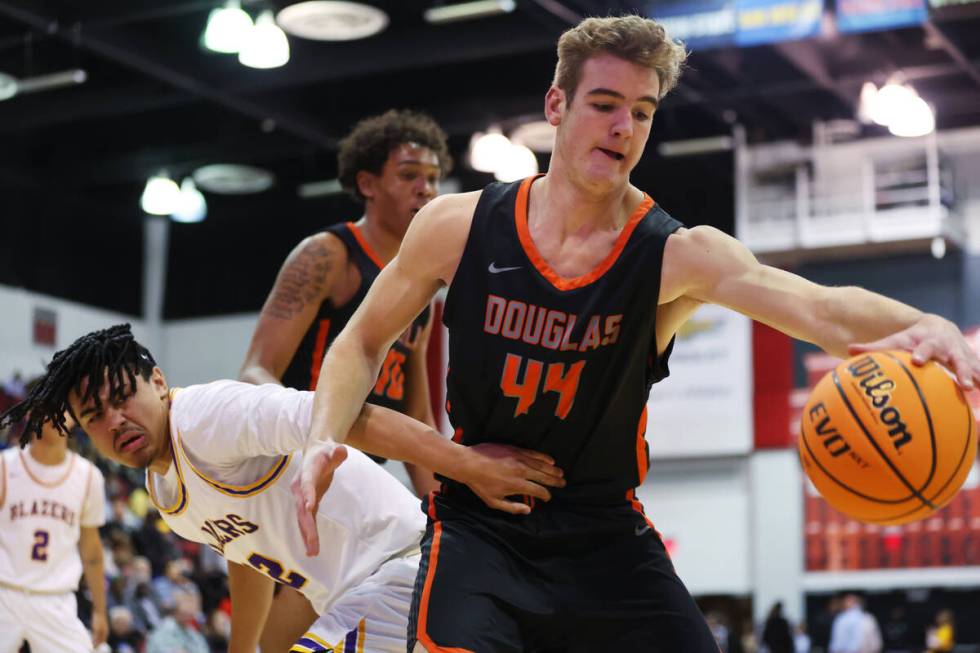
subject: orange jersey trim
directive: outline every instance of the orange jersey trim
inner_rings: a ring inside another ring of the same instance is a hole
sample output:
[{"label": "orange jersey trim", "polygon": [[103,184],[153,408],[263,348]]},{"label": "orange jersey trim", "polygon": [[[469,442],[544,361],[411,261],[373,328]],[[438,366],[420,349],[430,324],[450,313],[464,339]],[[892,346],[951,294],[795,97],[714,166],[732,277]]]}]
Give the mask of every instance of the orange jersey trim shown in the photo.
[{"label": "orange jersey trim", "polygon": [[431,589],[437,566],[439,549],[442,531],[441,523],[437,518],[435,506],[435,498],[439,491],[431,491],[428,496],[428,505],[427,516],[433,521],[433,541],[429,556],[429,563],[420,603],[416,636],[429,653],[475,653],[467,649],[442,647],[435,644],[429,636],[426,630],[428,607]]},{"label": "orange jersey trim", "polygon": [[46,482],[36,477],[26,462],[22,449],[18,454],[20,456],[21,464],[32,481],[43,487],[52,488],[58,487],[70,477],[74,467],[77,455],[69,451],[68,454],[71,458],[66,471],[62,477],[52,482]]},{"label": "orange jersey trim", "polygon": [[383,269],[386,265],[379,256],[375,253],[362,234],[356,224],[352,222],[348,222],[346,225],[368,257],[375,263],[379,269]]},{"label": "orange jersey trim", "polygon": [[519,189],[515,206],[515,222],[520,242],[526,254],[539,273],[547,279],[558,290],[567,291],[587,286],[602,277],[618,259],[631,235],[641,220],[654,205],[654,201],[645,193],[639,206],[632,212],[607,257],[592,270],[584,275],[570,279],[562,277],[556,273],[539,252],[530,235],[528,224],[528,210],[530,186],[537,177],[529,177],[524,180]]},{"label": "orange jersey trim", "polygon": [[638,484],[642,484],[648,471],[649,463],[648,452],[646,446],[645,436],[648,414],[648,409],[645,405],[639,420],[637,432],[636,447],[638,478]]},{"label": "orange jersey trim", "polygon": [[657,534],[659,538],[660,536],[653,523],[645,513],[644,507],[635,494],[635,489],[627,491],[626,498],[629,502],[632,508],[643,517],[646,522]]},{"label": "orange jersey trim", "polygon": [[309,390],[315,391],[324,358],[327,338],[329,334],[331,321],[327,319],[320,320],[315,342],[315,346],[312,357],[310,375],[310,381]]}]

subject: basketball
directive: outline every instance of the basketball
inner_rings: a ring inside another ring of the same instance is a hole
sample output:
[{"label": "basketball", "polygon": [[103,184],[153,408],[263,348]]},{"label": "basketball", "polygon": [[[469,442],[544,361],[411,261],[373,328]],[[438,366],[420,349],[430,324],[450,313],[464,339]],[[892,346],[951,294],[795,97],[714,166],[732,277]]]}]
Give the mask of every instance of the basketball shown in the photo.
[{"label": "basketball", "polygon": [[821,495],[836,509],[858,520],[885,525],[900,524],[922,519],[950,502],[965,480],[977,455],[976,421],[967,399],[950,374],[934,361],[916,367],[907,351],[887,351],[858,355],[838,365],[817,383],[802,412],[799,450],[803,468]]}]

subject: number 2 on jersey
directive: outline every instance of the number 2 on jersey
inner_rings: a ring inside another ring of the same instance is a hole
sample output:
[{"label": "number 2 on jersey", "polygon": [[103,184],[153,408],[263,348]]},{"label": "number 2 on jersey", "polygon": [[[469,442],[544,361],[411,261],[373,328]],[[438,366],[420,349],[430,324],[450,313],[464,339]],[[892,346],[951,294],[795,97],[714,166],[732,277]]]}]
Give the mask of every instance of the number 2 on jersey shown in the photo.
[{"label": "number 2 on jersey", "polygon": [[48,557],[47,549],[49,542],[49,535],[48,531],[42,530],[36,530],[33,535],[34,539],[34,543],[32,547],[31,559],[42,562],[47,561]]},{"label": "number 2 on jersey", "polygon": [[252,553],[248,558],[249,564],[257,570],[265,574],[277,582],[284,584],[299,590],[305,585],[308,579],[294,570],[284,570],[283,565],[279,561],[265,557],[257,553]]},{"label": "number 2 on jersey", "polygon": [[[555,412],[556,416],[563,420],[567,417],[574,403],[582,370],[585,364],[584,360],[573,363],[566,369],[565,363],[552,363],[547,366],[547,372],[544,371],[544,363],[531,359],[527,359],[526,366],[522,364],[524,359],[519,355],[507,354],[501,381],[501,389],[504,395],[518,400],[514,416],[526,414],[542,392],[557,392],[559,397]],[[523,380],[518,379],[521,367],[525,367]],[[545,378],[541,389],[542,374]]]}]

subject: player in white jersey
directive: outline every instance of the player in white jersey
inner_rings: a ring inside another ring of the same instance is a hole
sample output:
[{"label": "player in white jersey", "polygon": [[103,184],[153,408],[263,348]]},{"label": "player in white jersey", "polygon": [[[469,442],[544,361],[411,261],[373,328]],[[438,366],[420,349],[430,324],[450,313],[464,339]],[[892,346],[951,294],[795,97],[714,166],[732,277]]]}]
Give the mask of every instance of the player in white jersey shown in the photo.
[{"label": "player in white jersey", "polygon": [[[105,521],[105,484],[102,474],[92,463],[67,449],[67,442],[49,422],[25,449],[13,448],[0,452],[0,653],[18,652],[25,639],[33,651],[88,652],[107,639],[108,632],[103,567],[103,551],[98,529]],[[93,599],[92,634],[87,631],[77,616],[75,592],[83,571]]]},{"label": "player in white jersey", "polygon": [[[336,455],[343,463],[334,473],[331,488],[314,516],[323,549],[317,557],[307,557],[294,512],[298,475],[311,421],[313,394],[272,385],[256,386],[226,380],[172,391],[148,351],[133,339],[127,324],[86,335],[54,358],[38,387],[0,421],[29,414],[27,434],[46,416],[63,430],[66,409],[77,419],[102,455],[130,467],[147,468],[147,487],[168,524],[181,536],[208,544],[228,559],[232,610],[231,652],[254,652],[272,597],[275,581],[303,592],[321,616],[291,650],[299,652],[403,653],[406,645],[407,615],[418,564],[418,544],[425,525],[415,498],[396,480],[358,451],[339,448]],[[547,501],[550,496],[544,485],[562,486],[561,474],[547,456],[500,445],[465,448],[440,436],[424,425],[389,409],[367,406],[346,442],[376,455],[418,464],[466,484],[488,502],[526,493]]]}]

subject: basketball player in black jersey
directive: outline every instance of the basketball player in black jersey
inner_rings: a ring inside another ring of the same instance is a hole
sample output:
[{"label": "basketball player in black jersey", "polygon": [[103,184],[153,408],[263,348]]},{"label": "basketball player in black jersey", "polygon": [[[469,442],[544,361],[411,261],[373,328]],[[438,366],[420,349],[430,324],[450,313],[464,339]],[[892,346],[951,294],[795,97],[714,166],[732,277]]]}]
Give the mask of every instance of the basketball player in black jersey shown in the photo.
[{"label": "basketball player in black jersey", "polygon": [[[345,190],[365,205],[364,216],[359,221],[340,223],[301,241],[286,259],[262,310],[239,379],[255,383],[278,383],[301,390],[315,390],[324,354],[363,299],[378,273],[394,256],[412,218],[438,193],[438,183],[452,167],[444,133],[431,118],[414,112],[393,110],[361,121],[341,143],[338,154],[339,177]],[[426,308],[390,347],[368,401],[406,414],[434,427],[426,367],[426,348],[431,326],[430,311]],[[278,594],[268,621],[270,628],[262,637],[263,651],[287,650],[317,616],[303,595],[286,588]],[[430,471],[406,463],[406,469],[420,497],[439,486]]]},{"label": "basketball player in black jersey", "polygon": [[[450,334],[448,393],[451,420],[461,443],[507,442],[549,453],[564,471],[567,487],[552,490],[549,502],[511,496],[485,507],[464,487],[448,481],[422,503],[429,519],[408,636],[408,651],[497,653],[540,652],[717,653],[717,647],[695,603],[675,573],[660,538],[633,495],[647,468],[645,405],[652,384],[664,378],[675,332],[702,302],[724,305],[840,356],[873,349],[905,348],[920,362],[933,358],[947,364],[966,389],[980,382],[980,363],[953,323],[857,287],[827,288],[761,263],[738,241],[711,227],[684,228],[630,182],[629,175],[642,154],[658,104],[676,82],[686,53],[655,21],[629,16],[586,20],[560,37],[555,79],[545,98],[545,114],[558,131],[547,175],[435,200],[414,220],[395,259],[386,267],[326,358],[317,391],[311,434],[321,441],[304,461],[300,512],[314,508],[336,461],[334,453],[373,383],[389,345],[424,308],[439,287],[448,286],[445,320]],[[309,550],[316,550],[315,531],[302,530]]]}]

